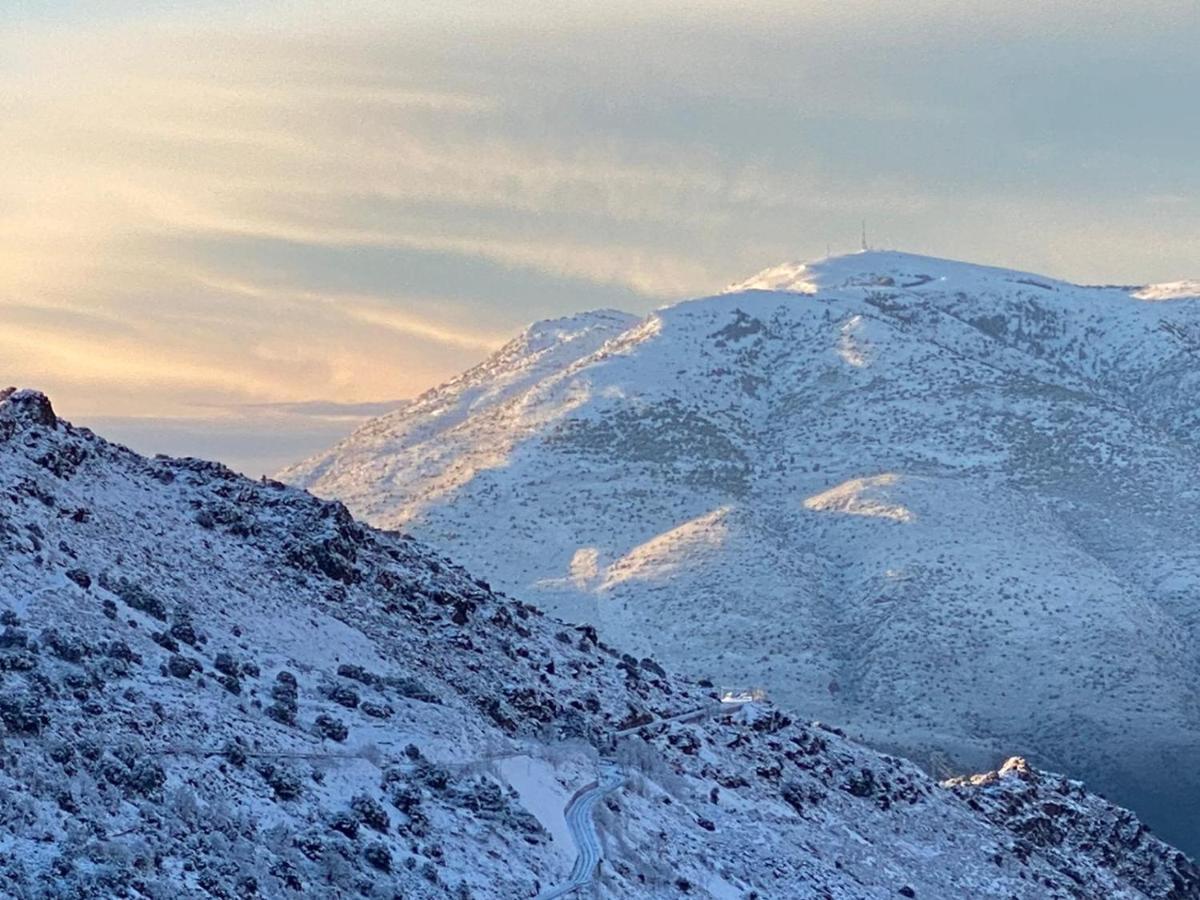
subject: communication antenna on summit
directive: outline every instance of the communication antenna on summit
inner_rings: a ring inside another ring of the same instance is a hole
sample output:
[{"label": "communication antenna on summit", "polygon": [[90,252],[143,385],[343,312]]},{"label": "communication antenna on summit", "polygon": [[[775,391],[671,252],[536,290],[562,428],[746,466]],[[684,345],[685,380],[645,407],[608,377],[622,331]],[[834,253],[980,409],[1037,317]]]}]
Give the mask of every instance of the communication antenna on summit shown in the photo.
[{"label": "communication antenna on summit", "polygon": [[862,223],[861,249],[865,251],[869,249],[867,238],[867,232],[865,218]]}]

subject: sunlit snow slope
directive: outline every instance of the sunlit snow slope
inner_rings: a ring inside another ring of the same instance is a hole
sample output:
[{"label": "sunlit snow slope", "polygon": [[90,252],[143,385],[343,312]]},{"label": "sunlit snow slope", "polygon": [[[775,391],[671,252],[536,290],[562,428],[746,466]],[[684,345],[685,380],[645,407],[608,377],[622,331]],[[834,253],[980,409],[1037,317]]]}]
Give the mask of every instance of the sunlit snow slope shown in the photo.
[{"label": "sunlit snow slope", "polygon": [[340,500],[377,525],[405,529],[451,553],[502,586],[570,619],[595,623],[611,639],[733,687],[757,686],[876,742],[952,768],[990,764],[1017,749],[1043,764],[1088,776],[1178,840],[1200,847],[1200,776],[1193,765],[1200,751],[1200,490],[1196,482],[1200,453],[1200,303],[1195,282],[1143,287],[1081,287],[1034,275],[891,252],[869,252],[768,270],[720,295],[668,306],[641,320],[604,312],[536,326],[482,366],[359,430],[332,450],[283,473],[286,479]]}]

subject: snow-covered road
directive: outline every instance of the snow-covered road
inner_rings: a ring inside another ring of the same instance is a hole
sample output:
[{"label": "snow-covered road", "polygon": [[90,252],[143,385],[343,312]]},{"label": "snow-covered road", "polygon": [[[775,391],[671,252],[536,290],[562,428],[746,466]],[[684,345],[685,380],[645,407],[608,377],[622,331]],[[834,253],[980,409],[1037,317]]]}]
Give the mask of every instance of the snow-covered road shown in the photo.
[{"label": "snow-covered road", "polygon": [[568,804],[565,813],[566,822],[578,850],[577,858],[567,881],[547,889],[538,895],[536,900],[551,900],[565,896],[590,883],[601,860],[602,853],[593,817],[594,808],[606,795],[618,789],[624,784],[625,774],[618,764],[608,761],[601,761],[599,780],[582,791]]},{"label": "snow-covered road", "polygon": [[[568,880],[538,894],[535,900],[550,900],[568,895],[577,889],[590,883],[601,860],[601,850],[592,812],[600,799],[624,785],[626,774],[616,761],[601,759],[599,766],[599,780],[581,790],[566,807],[564,814],[567,827],[578,850],[578,855]],[[739,701],[712,703],[615,732],[611,736],[613,743],[647,728],[713,716],[730,715],[749,705],[746,701]]]}]

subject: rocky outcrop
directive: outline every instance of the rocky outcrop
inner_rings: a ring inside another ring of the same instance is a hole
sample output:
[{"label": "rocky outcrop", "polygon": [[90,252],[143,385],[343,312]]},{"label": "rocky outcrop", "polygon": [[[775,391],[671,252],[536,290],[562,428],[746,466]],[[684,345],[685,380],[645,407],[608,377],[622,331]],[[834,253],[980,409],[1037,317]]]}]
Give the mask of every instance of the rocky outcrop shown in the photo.
[{"label": "rocky outcrop", "polygon": [[1010,758],[996,771],[950,779],[944,783],[973,808],[1018,837],[1013,851],[1026,858],[1034,852],[1056,859],[1062,872],[1073,882],[1080,898],[1087,897],[1082,872],[1091,866],[1110,871],[1148,897],[1182,900],[1200,895],[1200,868],[1182,853],[1152,836],[1149,829],[1133,814],[1087,791],[1082,782],[1034,769],[1021,757]]}]

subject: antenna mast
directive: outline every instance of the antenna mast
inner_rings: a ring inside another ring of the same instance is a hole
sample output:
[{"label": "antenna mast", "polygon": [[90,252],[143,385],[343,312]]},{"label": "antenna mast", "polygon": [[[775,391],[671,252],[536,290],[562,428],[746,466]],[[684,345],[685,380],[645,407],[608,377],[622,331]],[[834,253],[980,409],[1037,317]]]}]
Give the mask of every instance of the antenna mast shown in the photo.
[{"label": "antenna mast", "polygon": [[869,248],[867,240],[867,234],[865,218],[862,222],[862,226],[861,249],[864,251],[868,250]]}]

